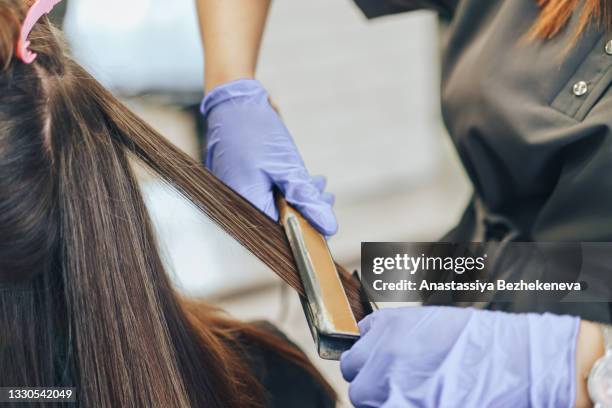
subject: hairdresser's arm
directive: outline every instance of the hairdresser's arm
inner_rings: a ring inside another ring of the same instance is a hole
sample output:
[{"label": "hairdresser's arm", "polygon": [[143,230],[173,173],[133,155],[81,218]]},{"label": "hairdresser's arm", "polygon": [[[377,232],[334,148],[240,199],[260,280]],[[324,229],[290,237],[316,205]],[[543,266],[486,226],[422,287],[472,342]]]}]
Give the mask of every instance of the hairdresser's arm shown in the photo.
[{"label": "hairdresser's arm", "polygon": [[604,340],[601,326],[595,323],[586,321],[581,321],[577,342],[576,351],[576,398],[575,407],[581,408],[586,407],[591,407],[593,404],[589,396],[587,386],[587,378],[596,361],[604,355]]},{"label": "hairdresser's arm", "polygon": [[270,4],[270,0],[197,0],[202,39],[206,55],[205,62],[205,84],[207,92],[222,84],[239,79],[254,78],[259,51]]},{"label": "hairdresser's arm", "polygon": [[205,76],[207,93],[202,105],[202,112],[207,122],[206,141],[206,166],[221,180],[269,216],[275,220],[279,217],[273,194],[276,189],[321,232],[326,235],[333,235],[338,228],[333,210],[334,196],[325,191],[325,178],[310,175],[290,134],[270,102],[268,93],[254,77],[258,54],[269,6],[269,0],[198,0],[198,6],[206,61]]},{"label": "hairdresser's arm", "polygon": [[591,405],[586,388],[586,378],[595,361],[603,354],[603,337],[597,325],[574,317],[545,314],[518,314],[446,307],[418,307],[379,311],[360,322],[362,337],[342,358],[341,367],[345,379],[351,382],[349,393],[355,407],[410,406],[443,406],[448,407],[481,406],[586,407]]}]

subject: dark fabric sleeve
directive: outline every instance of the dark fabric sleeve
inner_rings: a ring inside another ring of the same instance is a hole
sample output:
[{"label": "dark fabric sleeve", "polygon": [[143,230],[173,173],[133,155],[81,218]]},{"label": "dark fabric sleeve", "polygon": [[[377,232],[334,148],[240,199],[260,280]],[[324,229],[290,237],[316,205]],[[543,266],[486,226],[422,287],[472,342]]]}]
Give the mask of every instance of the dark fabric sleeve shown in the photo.
[{"label": "dark fabric sleeve", "polygon": [[454,12],[457,0],[354,0],[355,4],[359,7],[366,17],[370,19],[387,15],[422,9],[428,9],[436,11],[442,16],[446,18],[450,18]]}]

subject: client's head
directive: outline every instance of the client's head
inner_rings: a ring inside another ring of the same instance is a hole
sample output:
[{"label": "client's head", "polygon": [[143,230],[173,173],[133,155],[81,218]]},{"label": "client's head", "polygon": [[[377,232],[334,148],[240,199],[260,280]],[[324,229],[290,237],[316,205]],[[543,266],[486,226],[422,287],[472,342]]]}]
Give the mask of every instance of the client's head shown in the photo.
[{"label": "client's head", "polygon": [[79,400],[84,406],[157,406],[256,407],[263,402],[262,390],[247,366],[246,358],[240,351],[239,337],[246,336],[285,353],[299,364],[306,365],[304,359],[256,329],[221,318],[203,306],[191,310],[174,294],[161,262],[148,216],[128,161],[129,152],[165,173],[166,180],[175,178],[207,197],[214,197],[214,190],[191,177],[195,164],[172,148],[155,132],[122,105],[65,53],[58,36],[46,19],[41,20],[30,35],[31,49],[39,55],[29,66],[16,58],[15,47],[26,10],[23,0],[0,0],[0,386],[76,386]]},{"label": "client's head", "polygon": [[45,48],[37,64],[27,65],[15,61],[15,45],[19,34],[20,22],[24,15],[20,2],[3,0],[0,5],[0,282],[27,280],[33,276],[45,273],[54,263],[53,255],[57,254],[59,233],[57,184],[53,172],[50,144],[50,90],[48,82],[53,78],[62,75],[61,52],[57,43],[52,42],[48,26],[41,25],[36,32],[41,38],[36,43],[37,49]]}]

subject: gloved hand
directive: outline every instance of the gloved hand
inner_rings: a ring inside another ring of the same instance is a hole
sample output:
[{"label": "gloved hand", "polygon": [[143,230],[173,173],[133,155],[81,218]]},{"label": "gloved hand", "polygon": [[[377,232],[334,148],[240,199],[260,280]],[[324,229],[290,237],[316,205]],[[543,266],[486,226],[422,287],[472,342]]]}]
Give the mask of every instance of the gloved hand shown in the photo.
[{"label": "gloved hand", "polygon": [[394,309],[384,309],[367,317],[359,323],[362,338],[341,357],[341,368],[344,378],[350,382],[349,396],[356,408],[443,407],[512,407],[573,407],[576,391],[574,365],[579,319],[567,316],[508,313],[447,307],[413,307]]},{"label": "gloved hand", "polygon": [[324,177],[311,177],[306,169],[302,159],[288,131],[277,113],[270,104],[268,94],[257,80],[238,80],[220,86],[212,90],[205,98],[202,104],[202,111],[207,121],[207,145],[206,166],[220,179],[273,219],[278,220],[278,214],[273,195],[273,187],[278,188],[288,202],[292,205],[322,233],[328,236],[335,234],[337,230],[337,223],[333,210],[334,196],[324,191],[326,182]]}]

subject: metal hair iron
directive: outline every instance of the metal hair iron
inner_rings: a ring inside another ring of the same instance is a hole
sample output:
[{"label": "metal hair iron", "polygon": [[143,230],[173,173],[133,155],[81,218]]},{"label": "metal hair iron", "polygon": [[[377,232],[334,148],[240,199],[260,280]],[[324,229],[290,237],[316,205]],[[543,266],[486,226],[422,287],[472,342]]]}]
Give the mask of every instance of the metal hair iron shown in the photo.
[{"label": "metal hair iron", "polygon": [[[327,245],[327,240],[281,197],[277,195],[277,205],[279,209],[280,221],[284,228],[304,287],[305,296],[300,296],[305,315],[320,357],[329,360],[338,360],[343,352],[349,349],[360,336],[358,327],[336,267]],[[365,302],[367,307],[371,313],[370,303]]]}]

